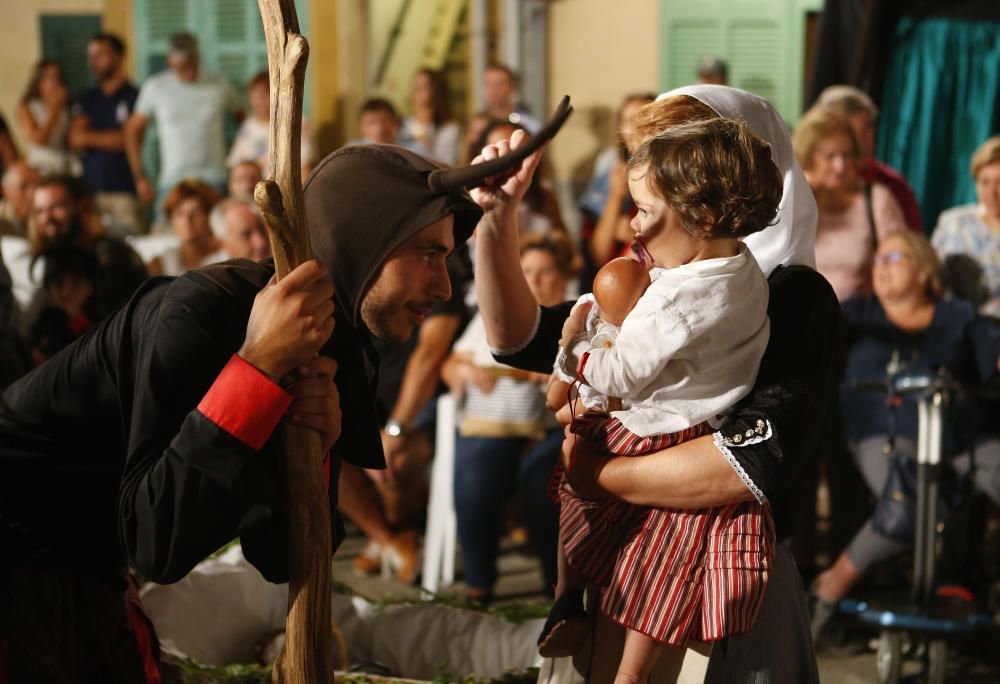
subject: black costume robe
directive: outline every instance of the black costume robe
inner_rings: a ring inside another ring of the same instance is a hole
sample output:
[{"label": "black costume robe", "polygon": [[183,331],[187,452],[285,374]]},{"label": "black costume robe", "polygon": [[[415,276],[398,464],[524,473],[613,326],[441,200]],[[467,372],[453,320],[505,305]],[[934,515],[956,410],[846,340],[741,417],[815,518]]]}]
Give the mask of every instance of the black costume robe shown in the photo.
[{"label": "black costume robe", "polygon": [[[255,295],[274,273],[271,264],[237,260],[195,271],[174,280],[153,278],[119,312],[5,392],[0,403],[0,541],[5,564],[42,554],[107,578],[120,577],[128,561],[144,576],[158,582],[175,582],[208,554],[239,536],[248,559],[272,582],[287,580],[287,519],[277,501],[271,433],[290,402],[290,395],[247,364],[231,359],[242,343]],[[338,310],[337,331],[321,352],[338,360],[337,385],[342,397],[343,433],[333,453],[363,467],[383,466],[368,365],[359,338]],[[331,514],[338,523],[335,476],[330,487]]]}]

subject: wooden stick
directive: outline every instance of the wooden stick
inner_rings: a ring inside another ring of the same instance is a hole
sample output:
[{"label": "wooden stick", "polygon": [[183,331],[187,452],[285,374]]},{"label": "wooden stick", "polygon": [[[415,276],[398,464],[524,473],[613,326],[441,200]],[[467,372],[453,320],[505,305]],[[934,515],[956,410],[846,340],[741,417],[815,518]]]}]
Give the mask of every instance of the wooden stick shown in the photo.
[{"label": "wooden stick", "polygon": [[[326,490],[320,436],[314,431],[284,426],[279,467],[290,519],[289,542],[289,601],[285,647],[273,669],[274,684],[324,684],[334,681],[330,606],[331,594],[331,527],[329,497]],[[301,119],[308,44],[300,34],[293,0],[258,0],[267,46],[270,83],[269,161],[264,180],[255,187],[255,198],[267,226],[278,279],[312,257],[301,184]]]}]

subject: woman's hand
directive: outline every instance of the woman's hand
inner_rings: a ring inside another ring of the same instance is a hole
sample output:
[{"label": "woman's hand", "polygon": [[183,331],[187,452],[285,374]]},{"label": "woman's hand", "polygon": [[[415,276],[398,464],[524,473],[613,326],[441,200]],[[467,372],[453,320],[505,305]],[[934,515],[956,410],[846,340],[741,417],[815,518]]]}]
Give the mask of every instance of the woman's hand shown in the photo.
[{"label": "woman's hand", "polygon": [[299,368],[300,379],[288,388],[295,397],[285,416],[296,426],[314,430],[320,433],[324,454],[335,444],[341,434],[342,418],[339,393],[333,380],[338,366],[333,358],[317,356]]},{"label": "woman's hand", "polygon": [[68,105],[70,101],[70,93],[66,86],[59,84],[44,92],[42,100],[50,110],[54,110],[56,114]]},{"label": "woman's hand", "polygon": [[[471,190],[472,199],[485,211],[484,220],[502,221],[511,219],[516,208],[531,184],[533,176],[541,158],[543,147],[526,158],[515,172],[504,177],[486,178],[487,186]],[[514,132],[509,141],[503,140],[494,145],[488,146],[473,160],[473,164],[491,160],[505,156],[518,148],[528,140],[528,134],[519,130]]]},{"label": "woman's hand", "polygon": [[561,456],[566,478],[576,494],[584,499],[603,499],[612,496],[598,482],[599,476],[608,461],[608,455],[595,447],[590,441],[571,432],[568,425],[564,430],[565,436]]}]

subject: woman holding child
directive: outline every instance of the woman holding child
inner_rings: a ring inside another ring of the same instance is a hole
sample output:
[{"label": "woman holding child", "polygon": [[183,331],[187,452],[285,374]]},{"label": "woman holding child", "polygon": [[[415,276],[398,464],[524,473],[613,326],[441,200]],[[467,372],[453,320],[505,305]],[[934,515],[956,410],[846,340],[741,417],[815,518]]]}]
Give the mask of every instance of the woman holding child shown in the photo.
[{"label": "woman holding child", "polygon": [[[834,396],[840,320],[836,298],[827,283],[810,268],[816,211],[809,188],[794,158],[784,123],[764,99],[721,86],[697,86],[672,92],[640,114],[636,131],[644,140],[684,124],[742,118],[753,132],[770,144],[772,157],[781,176],[782,196],[774,225],[743,239],[768,280],[770,335],[755,382],[722,427],[674,446],[636,458],[611,457],[603,446],[571,434],[564,445],[565,479],[577,497],[592,499],[613,498],[635,506],[688,511],[756,502],[773,515],[778,542],[789,530],[786,499],[821,418]],[[725,637],[712,647],[691,643],[683,664],[665,657],[650,678],[648,652],[638,670],[627,671],[626,664],[592,662],[591,681],[636,681],[676,679],[681,669],[694,681],[742,681],[752,673],[766,681],[817,681],[802,588],[786,548],[777,544],[756,622],[719,632],[693,630],[680,639]],[[498,360],[542,373],[550,368],[563,332],[581,329],[586,310],[566,304],[551,308],[532,305],[518,264],[515,209],[538,160],[534,158],[498,189],[478,191],[477,199],[487,212],[478,229],[477,290],[491,345]],[[701,201],[706,211],[702,225],[730,221],[717,195],[709,191]],[[670,232],[663,226],[640,222],[634,227],[648,245]],[[502,155],[524,138],[484,149],[486,159]],[[598,623],[597,643],[615,630],[604,616]],[[626,623],[659,644],[664,643],[651,631]],[[711,648],[711,661],[689,657],[692,650],[705,654]],[[704,610],[703,596],[693,596],[694,610]],[[693,595],[704,590],[696,580],[686,589]],[[646,183],[653,194],[663,198],[654,185]],[[618,564],[630,554],[620,553]]]}]

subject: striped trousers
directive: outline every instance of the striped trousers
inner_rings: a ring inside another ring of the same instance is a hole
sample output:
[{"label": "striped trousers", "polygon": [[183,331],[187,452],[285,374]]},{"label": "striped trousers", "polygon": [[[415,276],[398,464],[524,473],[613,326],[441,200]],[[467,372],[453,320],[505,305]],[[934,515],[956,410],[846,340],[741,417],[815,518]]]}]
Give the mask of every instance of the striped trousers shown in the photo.
[{"label": "striped trousers", "polygon": [[[702,509],[661,509],[636,506],[617,500],[590,501],[577,497],[563,477],[558,488],[560,508],[560,539],[568,563],[602,591],[601,610],[613,621],[668,645],[683,646],[688,640],[711,641],[750,630],[760,608],[774,552],[775,531],[769,508],[754,501]],[[677,433],[642,438],[629,431],[621,422],[601,413],[589,412],[577,417],[572,431],[603,446],[614,455],[637,456],[671,447],[710,432],[706,423]]]}]

